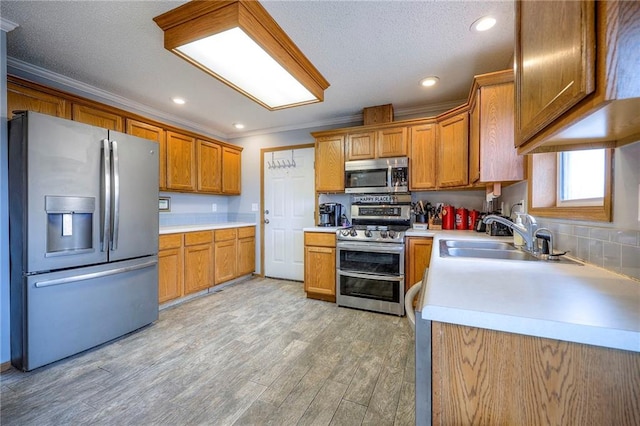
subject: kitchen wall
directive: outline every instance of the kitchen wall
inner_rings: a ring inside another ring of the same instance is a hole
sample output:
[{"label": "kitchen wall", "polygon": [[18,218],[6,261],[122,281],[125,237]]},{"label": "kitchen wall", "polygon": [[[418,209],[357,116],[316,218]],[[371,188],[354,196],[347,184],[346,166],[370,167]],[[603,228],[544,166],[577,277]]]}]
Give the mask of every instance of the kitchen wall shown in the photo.
[{"label": "kitchen wall", "polygon": [[9,250],[8,195],[8,157],[7,116],[6,89],[6,34],[5,30],[0,30],[0,363],[4,363],[10,360],[10,317]]},{"label": "kitchen wall", "polygon": [[[314,144],[314,139],[310,133],[315,131],[326,130],[328,126],[303,129],[299,129],[232,139],[228,142],[243,147],[242,158],[242,194],[238,197],[230,197],[228,206],[229,212],[236,212],[241,217],[252,217],[257,224],[256,241],[256,273],[261,273],[260,257],[261,253],[261,241],[260,224],[262,218],[260,202],[261,162],[260,153],[262,149],[291,146],[295,145]],[[343,123],[340,127],[347,127],[358,123]],[[252,211],[252,204],[258,204],[258,211]],[[309,194],[311,198],[316,194]]]},{"label": "kitchen wall", "polygon": [[[425,205],[429,202],[433,205],[437,203],[442,203],[446,205],[452,205],[457,208],[462,207],[469,209],[475,209],[479,211],[483,211],[485,193],[483,189],[482,191],[413,191],[411,194],[411,199],[413,203],[422,200]],[[351,194],[320,194],[318,198],[318,203],[326,203],[333,202],[342,204],[346,207],[348,220],[351,220],[351,214],[350,210],[351,202]],[[412,220],[416,219],[412,217]]]},{"label": "kitchen wall", "polygon": [[[615,149],[614,160],[613,219],[612,223],[578,221],[543,218],[538,218],[539,225],[551,229],[556,239],[556,247],[558,251],[570,251],[571,255],[591,264],[640,280],[640,141]],[[527,198],[527,187],[526,181],[503,189],[503,199],[506,205],[511,205]]]},{"label": "kitchen wall", "polygon": [[161,211],[159,216],[160,226],[170,226],[215,223],[234,221],[230,219],[228,204],[230,196],[215,196],[211,195],[161,192],[160,196],[170,198],[170,211],[167,212]]}]

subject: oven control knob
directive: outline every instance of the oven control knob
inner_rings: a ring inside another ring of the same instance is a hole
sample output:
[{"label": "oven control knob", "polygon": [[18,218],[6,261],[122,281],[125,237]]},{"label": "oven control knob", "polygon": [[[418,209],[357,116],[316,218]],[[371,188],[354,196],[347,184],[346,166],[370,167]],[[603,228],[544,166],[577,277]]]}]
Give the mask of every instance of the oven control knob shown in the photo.
[{"label": "oven control knob", "polygon": [[341,231],[341,235],[344,236],[348,236],[350,232],[349,229],[345,229]]},{"label": "oven control knob", "polygon": [[351,228],[350,230],[350,234],[352,237],[356,237],[357,236],[357,232],[355,228]]},{"label": "oven control knob", "polygon": [[389,232],[389,238],[395,238],[397,235],[395,231],[391,230]]},{"label": "oven control knob", "polygon": [[384,230],[381,230],[380,232],[380,236],[383,238],[387,238],[388,236],[388,231]]},{"label": "oven control knob", "polygon": [[364,235],[365,233],[365,236],[369,238],[372,237],[372,234],[371,230],[367,230],[369,229],[365,230]]}]

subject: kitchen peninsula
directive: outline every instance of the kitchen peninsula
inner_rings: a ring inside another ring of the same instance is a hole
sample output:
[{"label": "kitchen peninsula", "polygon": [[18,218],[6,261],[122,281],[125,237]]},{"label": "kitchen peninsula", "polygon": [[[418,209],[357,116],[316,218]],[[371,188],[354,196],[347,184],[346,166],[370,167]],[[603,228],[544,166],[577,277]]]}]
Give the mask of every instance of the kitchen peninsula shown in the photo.
[{"label": "kitchen peninsula", "polygon": [[440,240],[487,239],[472,232],[425,232],[416,234],[434,237],[433,253],[418,301],[416,316],[416,418],[419,424],[427,424],[425,418],[432,418],[434,424],[441,424],[443,419],[463,424],[471,422],[517,424],[562,423],[568,417],[574,424],[637,424],[640,414],[636,391],[640,386],[640,290],[636,281],[587,264],[554,263],[537,261],[501,260],[440,256]]}]

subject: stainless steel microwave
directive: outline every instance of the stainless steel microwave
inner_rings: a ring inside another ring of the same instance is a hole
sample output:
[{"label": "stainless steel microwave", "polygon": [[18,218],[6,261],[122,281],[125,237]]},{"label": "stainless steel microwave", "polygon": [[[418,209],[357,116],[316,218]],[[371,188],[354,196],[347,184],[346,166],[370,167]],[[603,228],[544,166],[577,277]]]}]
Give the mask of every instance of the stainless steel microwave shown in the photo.
[{"label": "stainless steel microwave", "polygon": [[345,162],[345,193],[401,193],[408,192],[408,157],[383,158],[382,159],[349,161]]}]

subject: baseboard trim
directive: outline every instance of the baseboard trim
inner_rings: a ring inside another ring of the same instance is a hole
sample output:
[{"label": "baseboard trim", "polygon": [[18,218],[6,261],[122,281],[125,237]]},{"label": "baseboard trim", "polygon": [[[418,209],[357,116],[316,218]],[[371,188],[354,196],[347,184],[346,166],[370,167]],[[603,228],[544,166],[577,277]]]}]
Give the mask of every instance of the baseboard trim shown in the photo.
[{"label": "baseboard trim", "polygon": [[5,362],[0,364],[0,373],[4,372],[12,368],[11,361],[7,361]]}]

